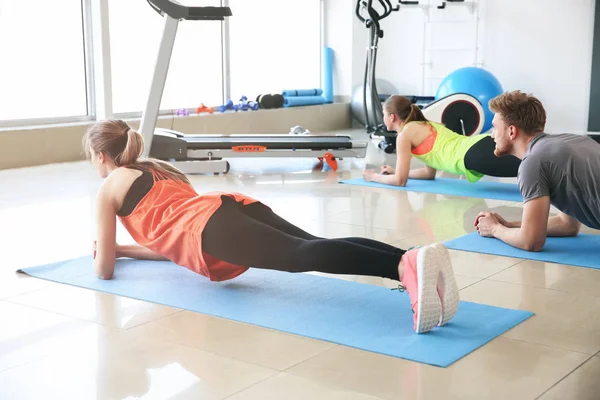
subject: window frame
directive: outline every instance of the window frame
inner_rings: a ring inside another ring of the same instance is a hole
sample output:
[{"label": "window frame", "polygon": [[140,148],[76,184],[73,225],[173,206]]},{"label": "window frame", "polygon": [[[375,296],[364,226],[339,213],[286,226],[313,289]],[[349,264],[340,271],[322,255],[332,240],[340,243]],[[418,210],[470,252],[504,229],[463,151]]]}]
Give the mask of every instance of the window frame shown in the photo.
[{"label": "window frame", "polygon": [[83,43],[86,95],[86,105],[87,115],[78,115],[59,117],[34,118],[7,120],[0,120],[0,129],[11,128],[20,128],[26,126],[49,125],[65,124],[92,121],[96,119],[95,112],[95,79],[93,67],[92,47],[92,25],[91,20],[92,16],[91,9],[91,0],[80,0],[82,13],[82,23]]}]

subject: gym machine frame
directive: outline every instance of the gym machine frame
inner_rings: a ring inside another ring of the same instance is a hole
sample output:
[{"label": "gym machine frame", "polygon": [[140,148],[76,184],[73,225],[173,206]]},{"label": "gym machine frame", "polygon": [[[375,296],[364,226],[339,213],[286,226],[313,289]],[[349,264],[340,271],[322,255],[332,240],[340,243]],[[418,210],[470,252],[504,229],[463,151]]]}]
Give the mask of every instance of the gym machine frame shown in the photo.
[{"label": "gym machine frame", "polygon": [[178,26],[180,20],[198,21],[202,20],[221,21],[232,15],[230,7],[187,7],[173,0],[147,0],[151,7],[165,19],[158,55],[146,105],[142,115],[140,130],[145,142],[144,155],[167,161],[187,174],[212,173],[228,173],[230,164],[222,158],[229,157],[313,157],[326,160],[330,165],[337,165],[336,158],[352,157],[361,158],[366,157],[367,141],[354,141],[347,135],[231,135],[185,135],[175,131],[155,128]]},{"label": "gym machine frame", "polygon": [[[382,99],[377,91],[376,77],[377,54],[379,39],[384,38],[384,32],[381,28],[380,21],[389,16],[392,12],[399,11],[402,6],[418,6],[420,1],[399,1],[397,6],[392,6],[391,0],[378,0],[382,13],[378,12],[373,6],[373,0],[358,0],[355,11],[357,17],[369,30],[369,42],[367,50],[363,87],[363,110],[366,122],[365,127],[367,133],[371,135],[383,136],[383,140],[379,143],[379,147],[387,153],[393,153],[395,149],[395,140],[397,133],[393,131],[388,131],[384,123],[378,122],[383,120],[383,112]],[[452,130],[463,135],[469,136],[481,133],[484,123],[484,111],[479,101],[469,94],[457,93],[434,101],[435,97],[423,96],[406,96],[414,103],[425,101],[432,101],[432,102],[421,107],[425,117],[429,120],[443,124]],[[446,3],[463,3],[465,0],[446,0],[436,8],[441,9],[446,9]],[[365,18],[361,14],[364,10],[369,15]]]}]

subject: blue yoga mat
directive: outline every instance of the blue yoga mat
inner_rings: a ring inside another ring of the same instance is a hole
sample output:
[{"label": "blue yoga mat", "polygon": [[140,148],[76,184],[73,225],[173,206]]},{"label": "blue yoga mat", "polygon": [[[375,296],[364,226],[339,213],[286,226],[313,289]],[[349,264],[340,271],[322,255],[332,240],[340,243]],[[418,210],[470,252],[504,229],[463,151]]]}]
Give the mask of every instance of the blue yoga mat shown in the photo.
[{"label": "blue yoga mat", "polygon": [[300,89],[298,90],[283,90],[281,94],[286,97],[312,96],[319,96],[323,94],[323,90],[321,89]]},{"label": "blue yoga mat", "polygon": [[339,183],[354,185],[410,191],[470,197],[492,199],[522,202],[522,198],[517,184],[510,184],[497,182],[483,181],[472,183],[462,179],[444,178],[437,178],[434,180],[423,180],[409,179],[405,187],[394,186],[371,182],[367,182],[362,177],[343,181]]},{"label": "blue yoga mat", "polygon": [[226,282],[213,282],[184,268],[169,262],[118,259],[114,279],[107,281],[97,279],[92,272],[92,257],[84,257],[59,263],[24,269],[25,273],[40,278],[207,314],[374,352],[443,367],[448,366],[533,315],[532,312],[500,308],[462,301],[457,314],[448,324],[424,334],[414,334],[412,314],[408,295],[382,287],[303,273],[296,274],[278,271],[251,269],[240,276]]},{"label": "blue yoga mat", "polygon": [[289,107],[300,106],[311,105],[324,104],[326,99],[322,96],[292,96],[290,97],[284,97],[284,107]]},{"label": "blue yoga mat", "polygon": [[444,243],[448,248],[473,252],[548,262],[598,269],[600,269],[600,236],[583,234],[573,237],[548,237],[545,244],[541,252],[530,252],[513,247],[495,238],[487,238],[481,236],[476,232],[470,234],[454,239]]},{"label": "blue yoga mat", "polygon": [[333,49],[329,47],[325,47],[323,53],[323,72],[324,70],[323,79],[323,88],[324,86],[323,94],[326,103],[333,103],[334,99],[333,86]]}]

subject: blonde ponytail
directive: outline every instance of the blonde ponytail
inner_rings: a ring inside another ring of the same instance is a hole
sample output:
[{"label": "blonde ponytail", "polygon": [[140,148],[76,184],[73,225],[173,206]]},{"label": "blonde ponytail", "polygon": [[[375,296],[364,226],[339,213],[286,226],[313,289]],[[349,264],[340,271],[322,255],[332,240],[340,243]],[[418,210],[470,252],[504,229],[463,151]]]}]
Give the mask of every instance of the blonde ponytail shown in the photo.
[{"label": "blonde ponytail", "polygon": [[144,146],[143,138],[140,133],[130,128],[126,129],[126,143],[125,147],[121,153],[116,156],[114,161],[116,166],[123,166],[135,164],[143,152]]},{"label": "blonde ponytail", "polygon": [[91,157],[91,152],[97,153],[103,153],[112,158],[117,167],[126,166],[134,166],[140,169],[148,171],[154,171],[164,178],[183,182],[191,185],[190,181],[181,171],[165,161],[149,158],[141,160],[139,159],[143,152],[144,148],[144,143],[142,135],[138,132],[132,129],[128,124],[121,120],[107,120],[98,122],[87,130],[83,138],[83,142],[84,150],[88,159]]}]

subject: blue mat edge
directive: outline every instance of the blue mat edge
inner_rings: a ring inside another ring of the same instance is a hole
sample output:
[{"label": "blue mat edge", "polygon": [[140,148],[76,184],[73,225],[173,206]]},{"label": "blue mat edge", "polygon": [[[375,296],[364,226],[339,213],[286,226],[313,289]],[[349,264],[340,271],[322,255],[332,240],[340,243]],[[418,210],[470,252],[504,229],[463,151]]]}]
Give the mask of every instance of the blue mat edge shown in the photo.
[{"label": "blue mat edge", "polygon": [[[439,181],[444,182],[448,182],[455,181],[471,185],[476,185],[479,183],[486,183],[508,187],[518,187],[518,183],[511,183],[494,181],[484,180],[479,180],[479,181],[470,183],[465,179],[442,177],[437,177],[433,180],[409,178],[409,182],[414,182],[425,183]],[[343,183],[352,184],[360,182],[363,182],[367,185],[381,185],[382,187],[386,187],[402,189],[406,189],[406,187],[402,187],[375,182],[365,181],[363,177],[356,177],[338,181],[338,183]]]},{"label": "blue mat edge", "polygon": [[[536,314],[527,310],[515,309],[461,300],[464,303],[471,303],[502,310],[509,311],[515,314],[513,319],[510,324],[499,329],[496,335],[481,343],[469,352],[451,362],[442,362],[438,363],[426,362],[421,360],[411,359],[374,350],[358,347],[348,344],[313,336],[309,336],[280,329],[274,327],[246,321],[235,318],[227,317],[209,312],[202,312],[185,308],[182,308],[146,299],[120,294],[99,288],[94,288],[80,284],[70,283],[33,274],[29,272],[30,270],[52,267],[72,260],[64,260],[53,263],[19,269],[15,273],[21,273],[34,278],[56,283],[113,295],[177,309],[237,322],[288,334],[320,341],[389,357],[401,359],[413,362],[445,368],[455,363],[484,346],[488,343],[521,324]],[[380,286],[359,282],[351,282],[360,285],[379,287]],[[77,277],[88,274],[90,272],[82,272],[81,274],[71,275],[69,278]],[[325,276],[318,276],[321,278],[335,280],[336,278]]]},{"label": "blue mat edge", "polygon": [[[564,265],[595,270],[600,270],[600,268],[582,264],[576,262],[572,264],[565,264],[559,261],[548,259],[544,257],[534,257],[524,258],[520,255],[511,255],[486,252],[478,248],[474,249],[459,246],[453,243],[464,240],[464,239],[477,234],[477,232],[472,232],[465,235],[445,241],[443,244],[449,249],[480,254],[484,254],[501,257],[512,258],[517,258],[523,261],[537,261],[550,263],[558,265]],[[543,252],[531,252],[532,255],[543,255]],[[500,239],[490,238],[489,239],[498,240]]]},{"label": "blue mat edge", "polygon": [[[375,182],[368,182],[359,177],[358,178],[354,178],[338,181],[339,184],[344,184],[358,186],[405,191],[425,193],[430,193],[450,196],[467,197],[471,197],[506,201],[517,202],[522,202],[522,198],[519,194],[519,198],[515,197],[508,198],[508,196],[497,196],[493,197],[480,195],[476,196],[471,193],[447,193],[444,191],[424,191],[419,188],[402,187],[383,184]],[[512,186],[513,188],[515,184],[500,182],[489,182],[494,184]],[[446,182],[455,178],[444,178],[440,177],[435,179]],[[411,179],[420,183],[425,182],[424,180]],[[473,183],[471,184],[475,185],[478,183]]]},{"label": "blue mat edge", "polygon": [[[465,235],[456,238],[450,239],[442,243],[444,245],[449,249],[459,251],[463,251],[467,252],[480,254],[484,254],[501,257],[512,258],[519,258],[513,256],[502,254],[492,253],[483,251],[479,248],[475,249],[471,248],[468,249],[455,244],[457,242],[459,242],[472,235],[476,234],[478,232],[472,232]],[[535,259],[529,258],[527,259],[522,259],[522,261],[528,260],[533,261],[542,261]],[[543,261],[548,262],[558,264],[557,262],[551,261]]]},{"label": "blue mat edge", "polygon": [[[155,301],[137,297],[120,294],[103,289],[99,288],[94,288],[80,284],[74,283],[68,283],[64,281],[36,275],[27,271],[33,269],[53,266],[54,264],[43,265],[23,268],[14,272],[24,274],[33,278],[40,279],[56,283],[80,288],[98,292],[103,293],[109,294],[117,296],[150,303],[163,306],[170,307],[176,309],[188,311],[197,312],[192,310],[184,309]],[[88,273],[84,272],[83,273],[75,275],[70,276],[69,278],[78,277]],[[70,260],[66,260],[62,262],[66,262]],[[207,315],[213,315],[212,313]]]},{"label": "blue mat edge", "polygon": [[[499,307],[481,303],[477,303],[488,307],[501,308],[513,312],[518,312],[520,315],[514,318],[514,325],[499,329],[497,335],[488,339],[470,352],[457,359],[451,363],[447,363],[444,365],[437,365],[444,368],[449,366],[461,360],[467,356],[473,353],[487,344],[494,340],[498,338],[507,332],[517,327],[535,315],[535,313],[531,311],[527,310],[512,309],[503,307]],[[432,363],[427,365],[433,365]]]}]

